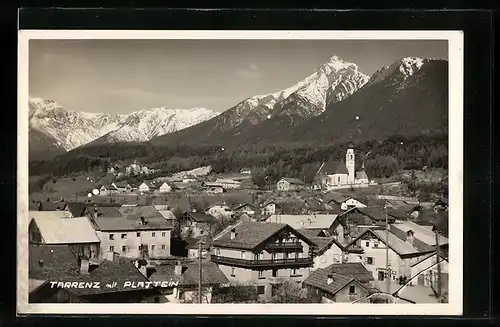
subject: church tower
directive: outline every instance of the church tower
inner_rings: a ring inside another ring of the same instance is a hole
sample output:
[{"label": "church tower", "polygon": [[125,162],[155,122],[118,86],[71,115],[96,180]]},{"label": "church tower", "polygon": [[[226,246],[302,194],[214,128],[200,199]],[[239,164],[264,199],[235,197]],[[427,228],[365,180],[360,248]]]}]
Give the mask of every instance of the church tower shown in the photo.
[{"label": "church tower", "polygon": [[346,157],[346,165],[348,172],[348,176],[347,183],[350,184],[354,184],[355,182],[355,157],[353,147],[352,145],[349,145],[347,150]]}]

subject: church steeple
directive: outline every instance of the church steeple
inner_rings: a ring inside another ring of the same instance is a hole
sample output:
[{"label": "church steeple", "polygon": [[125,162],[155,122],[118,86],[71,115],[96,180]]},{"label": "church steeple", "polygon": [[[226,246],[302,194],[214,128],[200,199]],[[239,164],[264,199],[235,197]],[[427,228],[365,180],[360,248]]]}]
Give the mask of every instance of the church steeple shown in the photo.
[{"label": "church steeple", "polygon": [[353,146],[351,143],[349,143],[346,155],[346,165],[348,172],[348,178],[347,180],[348,184],[354,184],[355,182],[355,158]]}]

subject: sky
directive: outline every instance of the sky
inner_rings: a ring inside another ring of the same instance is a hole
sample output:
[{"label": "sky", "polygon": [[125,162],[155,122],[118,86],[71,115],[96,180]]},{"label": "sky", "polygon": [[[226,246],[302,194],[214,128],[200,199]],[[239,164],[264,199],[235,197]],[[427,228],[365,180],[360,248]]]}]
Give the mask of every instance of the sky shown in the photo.
[{"label": "sky", "polygon": [[377,70],[404,57],[448,59],[448,41],[431,40],[233,40],[29,40],[29,96],[53,100],[69,110],[124,114],[139,110],[161,107],[184,109],[202,107],[217,111],[225,111],[250,96],[275,92],[293,85],[310,75],[331,57],[335,55],[346,61],[357,64],[361,72],[371,75]]}]

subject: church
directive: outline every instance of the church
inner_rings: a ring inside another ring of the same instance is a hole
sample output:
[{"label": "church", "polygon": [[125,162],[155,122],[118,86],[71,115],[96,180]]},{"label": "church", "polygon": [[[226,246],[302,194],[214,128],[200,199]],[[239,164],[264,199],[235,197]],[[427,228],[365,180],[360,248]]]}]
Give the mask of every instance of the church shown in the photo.
[{"label": "church", "polygon": [[347,150],[345,162],[344,160],[336,161],[331,160],[322,164],[317,172],[317,180],[321,187],[327,188],[331,187],[354,186],[369,185],[369,180],[364,168],[364,164],[363,162],[361,171],[355,171],[355,157],[354,150],[351,145]]}]

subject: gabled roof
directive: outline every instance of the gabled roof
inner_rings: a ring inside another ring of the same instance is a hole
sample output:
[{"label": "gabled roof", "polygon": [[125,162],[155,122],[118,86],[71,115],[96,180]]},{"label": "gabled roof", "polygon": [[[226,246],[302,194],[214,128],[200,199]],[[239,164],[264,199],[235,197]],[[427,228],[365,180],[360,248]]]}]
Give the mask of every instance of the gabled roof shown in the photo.
[{"label": "gabled roof", "polygon": [[412,213],[413,211],[417,211],[418,210],[418,206],[412,205],[403,205],[401,206],[388,208],[388,214],[393,217],[403,219],[408,218],[408,215]]},{"label": "gabled roof", "polygon": [[369,282],[374,280],[372,273],[368,270],[366,268],[362,263],[358,262],[350,263],[333,264],[325,268],[327,271],[340,274],[344,276],[348,276],[353,277],[364,283]]},{"label": "gabled roof", "polygon": [[301,228],[297,230],[305,236],[311,239],[315,237],[321,237],[320,235],[324,233],[322,228],[320,228],[304,229]]},{"label": "gabled roof", "polygon": [[[357,278],[349,276],[345,276],[334,272],[329,271],[328,267],[318,269],[312,272],[309,276],[303,283],[314,287],[320,289],[333,295],[337,294],[341,290],[352,282],[356,283],[359,286],[370,292],[370,288],[362,283]],[[331,284],[328,284],[328,276],[332,276],[333,280]]]},{"label": "gabled roof", "polygon": [[255,209],[255,206],[253,204],[247,203],[242,203],[244,204],[240,204],[236,206],[235,206],[233,210],[237,210],[246,207],[244,206],[249,206],[253,208],[251,209]]},{"label": "gabled roof", "polygon": [[[420,255],[425,252],[420,251],[409,243],[402,240],[391,232],[389,230],[388,235],[388,246],[401,257],[406,256]],[[347,248],[352,248],[355,243],[363,236],[369,233],[371,234],[381,242],[386,244],[386,230],[368,229],[363,232],[348,245]]]},{"label": "gabled roof", "polygon": [[[415,240],[417,239],[427,245],[435,247],[436,245],[436,237],[435,233],[431,230],[415,223],[411,221],[403,221],[405,222],[390,224],[390,230],[397,234],[405,235],[409,230],[413,231]],[[445,237],[441,235],[438,235],[438,240],[440,245],[444,245],[449,243],[449,240]]]},{"label": "gabled roof", "polygon": [[263,202],[265,203],[261,204],[261,208],[263,208],[269,205],[269,204],[273,204],[277,207],[279,208],[280,206],[280,204],[273,200],[269,200],[271,201]]},{"label": "gabled roof", "polygon": [[[411,267],[413,267],[429,259],[434,256],[435,258],[436,254],[436,251],[430,253],[411,265]],[[448,262],[448,258],[446,254],[445,256],[445,253],[440,252],[440,262],[444,261]]]},{"label": "gabled roof", "polygon": [[280,181],[284,181],[283,180],[288,182],[289,183],[293,185],[304,185],[304,182],[302,180],[295,178],[281,178]]},{"label": "gabled roof", "polygon": [[[175,264],[170,262],[169,264],[161,265],[156,267],[156,271],[148,278],[153,282],[178,282],[180,286],[194,286],[199,284],[199,268],[198,263],[184,263],[183,266],[181,275],[175,275]],[[228,279],[216,264],[207,260],[206,262],[202,262],[202,285],[216,285],[229,283]]]},{"label": "gabled roof", "polygon": [[[315,245],[312,241],[293,228],[286,224],[253,222],[240,222],[235,225],[231,226],[233,228],[227,228],[214,238],[213,245],[219,247],[253,250],[265,242],[280,231],[288,230],[307,243],[311,245]],[[234,227],[236,234],[234,239],[230,239],[231,231]]]},{"label": "gabled roof", "polygon": [[[340,217],[346,214],[354,212],[358,212],[368,217],[373,220],[378,222],[385,221],[385,215],[383,212],[383,207],[365,207],[363,208],[353,207],[338,215]],[[388,220],[390,221],[395,219],[388,214]]]},{"label": "gabled roof", "polygon": [[126,206],[119,207],[118,210],[121,214],[123,216],[129,218],[133,218],[138,219],[141,217],[143,217],[147,219],[159,218],[163,218],[163,216],[156,210],[154,206],[150,205],[143,205],[145,206],[124,207]]},{"label": "gabled roof", "polygon": [[203,212],[186,212],[185,214],[196,222],[201,223],[212,223],[216,221],[215,217],[212,216]]},{"label": "gabled roof", "polygon": [[342,204],[344,202],[348,200],[353,197],[346,196],[339,194],[329,194],[331,195],[327,196],[327,203],[334,202],[338,204]]},{"label": "gabled roof", "polygon": [[33,218],[33,221],[39,229],[41,236],[45,244],[68,244],[91,243],[99,243],[100,241],[88,218],[86,217],[64,218],[57,219],[49,218]]},{"label": "gabled roof", "polygon": [[71,212],[63,211],[29,211],[29,219],[36,218],[50,218],[55,219],[64,218],[68,218],[72,217]]},{"label": "gabled roof", "polygon": [[116,182],[114,183],[117,188],[127,188],[125,187],[130,186],[130,184],[124,181],[120,181],[122,182]]},{"label": "gabled roof", "polygon": [[307,198],[306,200],[305,198],[305,203],[311,210],[320,211],[326,211],[326,209],[322,202],[315,198]]},{"label": "gabled roof", "polygon": [[334,244],[338,246],[342,251],[347,251],[345,247],[340,243],[338,241],[335,237],[319,237],[315,236],[317,237],[307,237],[312,241],[313,241],[316,246],[316,250],[315,251],[317,255],[321,255],[330,248],[332,244]]},{"label": "gabled roof", "polygon": [[346,166],[343,160],[338,161],[334,161],[330,160],[322,164],[317,173],[318,174],[325,174],[329,175],[338,174],[348,174],[348,171]]},{"label": "gabled roof", "polygon": [[87,204],[82,202],[68,202],[68,209],[71,213],[73,217],[80,217],[84,216],[86,210]]},{"label": "gabled roof", "polygon": [[266,222],[273,223],[281,223],[290,225],[293,229],[315,229],[319,228],[324,229],[329,229],[333,225],[336,220],[338,216],[335,214],[312,214],[308,215],[272,215],[266,219]]},{"label": "gabled roof", "polygon": [[87,207],[87,212],[91,214],[96,217],[122,217],[122,215],[119,209],[119,207],[113,206],[90,205],[89,205]]},{"label": "gabled roof", "polygon": [[146,224],[144,225],[140,223],[140,219],[133,216],[129,217],[102,217],[94,218],[98,229],[102,231],[128,231],[151,230],[168,230],[172,228],[172,220],[168,220],[163,217],[164,216],[145,219]]},{"label": "gabled roof", "polygon": [[41,206],[39,209],[38,204],[39,203],[33,203],[35,204],[30,203],[31,207],[31,209],[35,210],[46,211],[62,211],[66,209],[67,202],[45,202],[41,201],[39,202]]},{"label": "gabled roof", "polygon": [[[35,246],[31,245],[29,251],[29,268],[28,273],[30,279],[67,282],[101,282],[101,288],[76,288],[68,289],[70,292],[78,296],[83,296],[146,289],[141,287],[135,288],[124,288],[123,286],[125,281],[138,282],[148,282],[147,278],[143,276],[131,261],[127,259],[120,258],[116,261],[103,260],[98,267],[92,270],[86,275],[81,275],[78,260],[68,246]],[[117,286],[112,288],[105,287],[106,283],[117,282]]]},{"label": "gabled roof", "polygon": [[176,217],[172,211],[168,210],[160,210],[158,211],[165,219],[170,220],[175,220],[176,218]]}]

